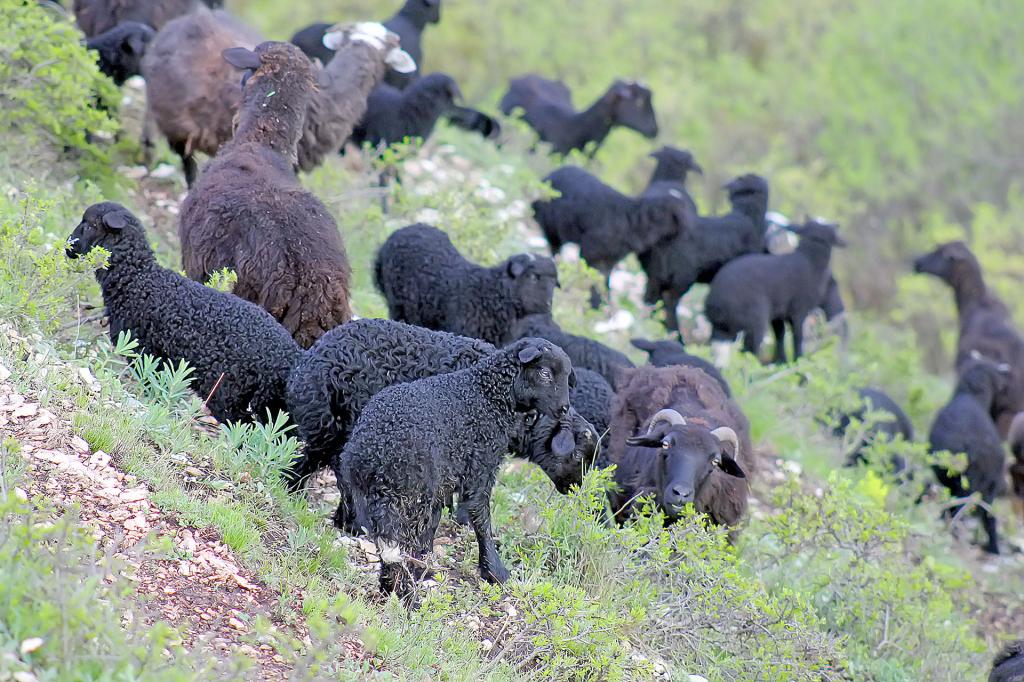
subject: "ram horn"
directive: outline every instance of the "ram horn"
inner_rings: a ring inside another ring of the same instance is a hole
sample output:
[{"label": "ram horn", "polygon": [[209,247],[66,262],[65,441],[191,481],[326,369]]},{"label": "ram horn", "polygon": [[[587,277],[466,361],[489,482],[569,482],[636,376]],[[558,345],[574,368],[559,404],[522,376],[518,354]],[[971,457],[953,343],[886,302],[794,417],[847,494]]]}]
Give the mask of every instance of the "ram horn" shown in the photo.
[{"label": "ram horn", "polygon": [[651,417],[648,429],[649,434],[659,422],[666,422],[672,426],[682,426],[686,425],[686,419],[676,410],[667,408],[659,411]]},{"label": "ram horn", "polygon": [[726,426],[722,426],[711,431],[711,435],[715,436],[720,441],[730,443],[734,446],[734,458],[739,456],[740,448],[738,437],[735,431],[731,428]]}]

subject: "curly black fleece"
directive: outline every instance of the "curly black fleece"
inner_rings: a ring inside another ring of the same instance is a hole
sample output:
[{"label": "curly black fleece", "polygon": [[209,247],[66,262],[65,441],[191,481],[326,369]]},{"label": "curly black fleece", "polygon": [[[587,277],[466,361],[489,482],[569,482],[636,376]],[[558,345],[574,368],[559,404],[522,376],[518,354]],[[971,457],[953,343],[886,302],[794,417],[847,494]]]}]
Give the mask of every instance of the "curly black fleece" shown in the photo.
[{"label": "curly black fleece", "polygon": [[[302,352],[287,331],[260,307],[234,296],[204,286],[158,265],[138,219],[122,206],[110,201],[89,207],[68,241],[68,257],[79,257],[98,245],[110,252],[109,264],[96,272],[110,321],[109,332],[112,341],[124,330],[139,342],[139,351],[175,363],[185,359],[194,370],[192,388],[203,400],[212,393],[208,406],[218,421],[265,419],[267,410],[283,410],[287,374]],[[112,230],[103,221],[124,220],[124,227]]]},{"label": "curly black fleece", "polygon": [[694,367],[702,370],[718,382],[727,396],[731,398],[731,389],[719,370],[712,364],[703,358],[687,353],[683,344],[677,341],[665,340],[653,341],[640,338],[633,338],[630,343],[635,347],[648,353],[648,363],[655,367],[664,367],[675,366]]},{"label": "curly black fleece", "polygon": [[512,256],[503,263],[489,268],[470,262],[461,255],[444,232],[430,225],[416,224],[399,229],[390,236],[377,253],[374,268],[374,283],[388,302],[389,315],[393,319],[428,328],[482,339],[499,346],[516,338],[512,333],[515,322],[525,315],[550,312],[554,288],[558,285],[556,266],[550,258],[523,254]]},{"label": "curly black fleece", "polygon": [[418,556],[430,551],[442,509],[453,493],[460,493],[478,539],[480,573],[485,580],[502,582],[510,575],[502,564],[491,532],[490,497],[500,463],[513,444],[523,414],[534,411],[560,420],[568,410],[571,364],[563,352],[546,340],[524,339],[504,350],[493,353],[467,369],[389,387],[376,394],[365,407],[340,457],[340,487],[351,489],[357,521],[382,548],[381,589],[406,593],[406,584],[400,580],[402,565],[386,555],[390,547]]},{"label": "curly black fleece", "polygon": [[562,330],[549,314],[533,314],[524,317],[516,324],[513,333],[514,338],[535,337],[545,338],[561,347],[571,359],[574,366],[591,370],[600,374],[613,389],[616,385],[617,377],[622,369],[635,367],[626,355],[593,339],[568,333]]}]

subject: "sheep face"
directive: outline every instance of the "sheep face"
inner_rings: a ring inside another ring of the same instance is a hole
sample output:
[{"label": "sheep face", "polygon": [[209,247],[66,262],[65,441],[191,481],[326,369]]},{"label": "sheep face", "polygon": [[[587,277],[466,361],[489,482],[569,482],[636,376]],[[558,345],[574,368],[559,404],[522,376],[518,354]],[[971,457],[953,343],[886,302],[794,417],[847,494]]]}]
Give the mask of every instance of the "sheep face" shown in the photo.
[{"label": "sheep face", "polygon": [[651,90],[635,82],[616,81],[610,91],[613,120],[620,125],[634,130],[647,138],[653,138],[657,136],[659,130],[653,107]]},{"label": "sheep face", "polygon": [[420,79],[415,85],[415,92],[427,95],[430,100],[444,104],[451,108],[455,101],[462,98],[462,93],[454,79],[446,74],[440,73],[432,73]]},{"label": "sheep face", "polygon": [[696,424],[670,424],[662,422],[653,426],[645,435],[626,439],[626,444],[635,447],[656,448],[654,474],[656,502],[669,521],[677,519],[685,506],[693,503],[702,487],[715,467],[732,477],[745,478],[745,473],[727,449],[728,439],[720,438],[718,428],[714,431]]},{"label": "sheep face", "polygon": [[141,63],[146,49],[155,34],[154,29],[147,25],[132,21],[124,21],[113,28],[88,40],[86,44],[87,48],[98,52],[100,70],[118,85],[123,84],[128,78],[141,73]]},{"label": "sheep face", "polygon": [[657,160],[658,171],[661,177],[672,177],[684,180],[689,172],[694,172],[703,175],[703,169],[695,160],[691,152],[666,145],[651,153],[651,157]]},{"label": "sheep face", "polygon": [[552,258],[535,256],[531,254],[521,254],[506,260],[505,272],[514,293],[518,314],[522,316],[534,314],[549,314],[552,307],[554,289],[560,286],[556,267]]},{"label": "sheep face", "polygon": [[125,229],[142,229],[136,217],[124,207],[114,202],[103,202],[89,207],[83,215],[82,219],[67,240],[66,249],[66,256],[73,259],[86,255],[96,246],[104,247],[109,251],[114,243],[119,241]]},{"label": "sheep face", "polygon": [[575,376],[569,359],[562,349],[546,340],[534,338],[525,338],[510,346],[510,351],[517,360],[520,368],[513,386],[513,396],[518,412],[536,411],[539,415],[546,415],[555,419],[560,419],[569,412],[569,388],[575,385]]},{"label": "sheep face", "polygon": [[535,412],[528,413],[524,418],[526,432],[524,456],[543,470],[560,493],[567,494],[572,486],[581,484],[584,472],[591,468],[598,451],[600,438],[593,426],[571,407],[569,411],[561,420],[554,420],[546,416],[540,416]]},{"label": "sheep face", "polygon": [[932,275],[946,282],[955,281],[957,270],[974,263],[974,256],[963,241],[955,241],[940,245],[935,250],[916,259],[913,264],[915,273]]},{"label": "sheep face", "polygon": [[407,0],[403,9],[408,11],[416,16],[421,18],[425,23],[438,24],[441,17],[441,0]]}]

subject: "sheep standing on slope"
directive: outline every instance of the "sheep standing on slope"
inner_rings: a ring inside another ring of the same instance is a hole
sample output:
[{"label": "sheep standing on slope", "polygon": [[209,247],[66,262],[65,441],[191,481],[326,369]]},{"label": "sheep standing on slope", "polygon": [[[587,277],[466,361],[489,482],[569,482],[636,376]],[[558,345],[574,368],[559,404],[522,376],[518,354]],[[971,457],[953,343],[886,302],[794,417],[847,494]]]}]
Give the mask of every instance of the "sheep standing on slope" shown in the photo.
[{"label": "sheep standing on slope", "polygon": [[[532,205],[535,219],[541,228],[553,255],[557,255],[564,243],[577,243],[580,247],[580,255],[587,264],[601,272],[609,289],[611,271],[617,263],[633,252],[642,253],[654,247],[657,243],[686,233],[693,227],[694,215],[686,206],[682,194],[676,193],[637,198],[629,197],[608,186],[582,168],[566,165],[544,178],[561,196],[548,200],[536,200]],[[596,308],[602,298],[594,288],[591,293],[591,305]]]},{"label": "sheep standing on slope", "polygon": [[549,314],[531,314],[523,317],[515,326],[513,333],[514,338],[534,337],[547,339],[562,348],[570,358],[575,368],[585,368],[601,375],[610,386],[615,387],[618,375],[624,368],[632,368],[634,365],[626,355],[593,339],[564,332]]},{"label": "sheep standing on slope", "polygon": [[139,351],[172,363],[184,360],[193,368],[192,389],[206,402],[213,416],[221,422],[261,420],[285,407],[285,388],[289,371],[302,353],[291,337],[269,314],[249,302],[204,286],[159,266],[137,218],[120,204],[106,202],[90,206],[68,240],[67,257],[77,258],[100,246],[110,253],[108,264],[96,272],[109,318],[109,335],[114,342],[121,332],[128,332],[139,344]]},{"label": "sheep standing on slope", "polygon": [[705,313],[712,326],[712,342],[732,342],[741,331],[744,335],[744,350],[757,356],[764,336],[770,325],[775,337],[775,362],[786,363],[785,330],[787,323],[793,336],[793,357],[797,360],[803,353],[803,325],[806,318],[822,302],[828,283],[830,258],[833,247],[846,245],[838,236],[835,226],[811,221],[799,227],[789,228],[801,236],[796,252],[782,255],[760,254],[743,256],[725,264],[713,278],[705,304]]},{"label": "sheep standing on slope", "polygon": [[494,267],[483,267],[466,260],[457,250],[443,231],[425,224],[414,224],[393,232],[377,252],[374,268],[374,284],[388,302],[389,315],[393,319],[428,328],[483,339],[495,345],[502,345],[514,339],[513,326],[525,315],[550,312],[554,288],[559,286],[554,262],[549,258],[523,254],[517,255]]},{"label": "sheep standing on slope", "polygon": [[1018,412],[1024,411],[1024,341],[1015,326],[1008,308],[986,285],[980,264],[964,242],[956,241],[940,245],[933,251],[915,260],[914,265],[915,272],[930,274],[942,280],[953,289],[959,316],[959,335],[955,365],[959,373],[976,352],[994,361],[1006,363],[1011,367],[1012,375],[1006,392],[997,397],[992,415],[1003,434],[1007,433],[1011,421]]},{"label": "sheep standing on slope", "polygon": [[138,22],[124,21],[113,28],[86,40],[86,48],[96,52],[98,56],[98,64],[100,71],[112,79],[115,85],[122,86],[127,79],[140,74],[143,55],[156,32],[150,27]]},{"label": "sheep standing on slope", "polygon": [[501,100],[500,109],[506,115],[511,115],[515,109],[522,109],[524,119],[537,133],[541,140],[550,143],[555,154],[568,154],[572,149],[583,150],[590,142],[594,143],[589,156],[595,155],[613,127],[619,126],[631,128],[647,138],[655,138],[658,133],[658,126],[653,108],[651,91],[639,83],[616,80],[587,110],[577,111],[573,105],[570,91],[563,82],[546,79],[534,73],[511,80],[509,89]]},{"label": "sheep standing on slope", "polygon": [[676,310],[680,299],[696,283],[709,283],[721,268],[730,261],[745,254],[761,253],[765,251],[765,215],[768,203],[768,183],[760,176],[749,174],[736,178],[725,186],[729,193],[732,211],[724,216],[698,217],[692,229],[681,232],[638,253],[638,258],[648,280],[643,301],[650,305],[662,301],[664,308],[666,330],[681,337]]},{"label": "sheep standing on slope", "polygon": [[297,48],[285,43],[263,43],[253,52],[242,47],[225,50],[224,58],[237,68],[245,70],[247,81],[235,136],[212,161],[182,204],[179,228],[184,269],[191,278],[204,281],[220,268],[230,268],[238,274],[234,294],[261,305],[284,325],[302,347],[308,347],[326,331],[352,317],[349,305],[350,268],[339,231],[329,211],[314,195],[302,189],[293,170],[298,139],[314,86],[311,64]]},{"label": "sheep standing on slope", "polygon": [[699,369],[684,367],[657,368],[646,366],[627,372],[620,384],[613,413],[609,451],[611,461],[616,464],[615,479],[618,489],[609,493],[613,511],[620,523],[629,517],[637,497],[651,493],[669,522],[675,521],[684,506],[692,504],[717,524],[735,527],[746,511],[749,491],[748,478],[753,472],[754,459],[749,432],[749,422],[737,405],[725,395],[716,381]]},{"label": "sheep standing on slope", "polygon": [[419,138],[425,140],[431,135],[439,117],[451,108],[456,99],[462,97],[456,82],[447,74],[435,73],[421,78],[402,91],[385,84],[378,86],[369,94],[365,114],[353,131],[350,141],[359,146],[366,142],[375,147],[400,142],[407,138]]},{"label": "sheep standing on slope", "polygon": [[[980,359],[972,359],[963,368],[952,398],[936,416],[929,434],[931,452],[947,451],[954,454],[965,453],[969,462],[965,472],[951,474],[942,466],[933,466],[937,479],[948,488],[954,497],[962,498],[978,492],[983,502],[990,507],[1005,488],[1004,470],[1005,456],[1000,436],[990,416],[992,405],[997,395],[1005,389],[1009,376],[1009,367]],[[995,516],[980,505],[977,511],[988,537],[984,550],[995,555],[999,553]],[[947,509],[947,515],[953,516],[958,509]],[[966,488],[961,481],[965,475],[969,483]]]},{"label": "sheep standing on slope", "polygon": [[417,559],[430,552],[442,510],[454,492],[461,495],[478,541],[480,577],[501,584],[510,576],[498,554],[491,527],[490,498],[500,464],[518,430],[522,414],[533,412],[559,419],[568,412],[572,371],[568,357],[550,342],[527,338],[464,370],[392,386],[377,393],[365,407],[340,458],[341,479],[339,485],[351,488],[358,522],[381,549],[381,589],[408,596],[414,588],[402,563],[405,552]]},{"label": "sheep standing on slope", "polygon": [[695,217],[697,210],[696,204],[688,192],[685,185],[688,174],[694,172],[703,175],[703,170],[688,150],[682,150],[669,146],[664,146],[649,155],[657,161],[656,166],[642,195],[646,197],[659,196],[670,194],[681,195],[683,200]]}]

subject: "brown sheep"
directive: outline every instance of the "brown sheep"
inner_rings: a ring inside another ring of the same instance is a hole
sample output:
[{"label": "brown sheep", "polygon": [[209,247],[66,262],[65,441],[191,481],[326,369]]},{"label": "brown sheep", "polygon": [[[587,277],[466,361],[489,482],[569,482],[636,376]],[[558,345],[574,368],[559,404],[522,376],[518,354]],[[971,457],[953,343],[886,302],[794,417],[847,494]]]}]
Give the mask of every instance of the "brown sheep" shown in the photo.
[{"label": "brown sheep", "polygon": [[[171,148],[181,157],[188,186],[193,186],[197,173],[194,154],[199,151],[211,156],[230,139],[242,92],[239,74],[221,59],[223,49],[239,46],[251,49],[263,39],[225,13],[201,9],[168,23],[154,38],[143,62],[143,74],[147,83],[147,120],[142,143],[149,156],[154,145],[154,127],[165,135]],[[398,45],[398,37],[380,28],[381,41],[353,39],[350,31],[333,32],[340,43],[337,57],[325,68],[315,67],[316,88],[309,102],[295,164],[301,171],[309,171],[340,149],[366,111],[368,93],[382,80],[391,53]],[[355,30],[368,26],[380,26],[375,24],[356,24]]]},{"label": "brown sheep", "polygon": [[916,259],[914,263],[915,272],[929,274],[939,278],[953,289],[959,316],[959,336],[955,366],[958,372],[971,363],[975,352],[994,362],[1009,364],[1012,372],[1008,389],[995,400],[991,417],[995,420],[1001,434],[1005,437],[1015,414],[1024,410],[1024,340],[1015,327],[1008,307],[987,288],[980,264],[964,242],[955,241],[940,245],[930,253]]},{"label": "brown sheep", "polygon": [[262,43],[254,52],[242,47],[225,50],[224,59],[247,72],[237,78],[246,80],[236,133],[210,163],[182,204],[179,228],[184,268],[190,278],[203,281],[220,268],[231,268],[238,274],[234,293],[261,306],[279,320],[301,346],[308,347],[326,331],[351,318],[349,303],[350,267],[337,225],[325,205],[299,185],[294,166],[303,120],[315,87],[312,63],[295,47],[285,43]]},{"label": "brown sheep", "polygon": [[[75,0],[73,7],[76,22],[85,35],[90,38],[109,30],[123,21],[134,21],[145,24],[157,30],[173,19],[189,12],[199,6],[198,0]],[[220,6],[221,1],[207,0],[206,4],[210,6]]]},{"label": "brown sheep", "polygon": [[622,372],[611,419],[609,451],[610,461],[617,465],[614,479],[620,488],[609,496],[617,519],[621,522],[627,518],[636,496],[652,493],[668,522],[674,521],[684,505],[691,503],[718,525],[735,526],[746,512],[749,489],[748,481],[755,468],[748,420],[737,405],[727,397],[718,382],[700,369],[680,366],[660,367],[645,366]]}]

